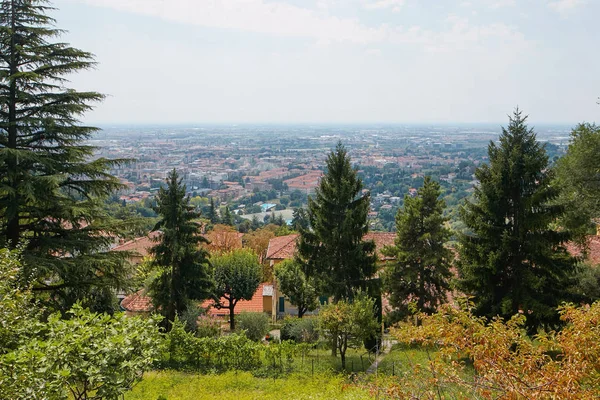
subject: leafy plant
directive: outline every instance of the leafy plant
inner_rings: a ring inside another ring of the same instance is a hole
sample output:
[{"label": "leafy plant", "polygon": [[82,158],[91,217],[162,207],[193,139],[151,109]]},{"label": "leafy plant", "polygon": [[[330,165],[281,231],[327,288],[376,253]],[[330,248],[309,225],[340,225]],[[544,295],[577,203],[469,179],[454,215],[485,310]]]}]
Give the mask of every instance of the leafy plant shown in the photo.
[{"label": "leafy plant", "polygon": [[243,331],[246,336],[251,340],[255,341],[259,341],[264,338],[265,334],[268,333],[269,327],[269,317],[265,313],[251,312],[243,312],[238,315],[238,330]]}]

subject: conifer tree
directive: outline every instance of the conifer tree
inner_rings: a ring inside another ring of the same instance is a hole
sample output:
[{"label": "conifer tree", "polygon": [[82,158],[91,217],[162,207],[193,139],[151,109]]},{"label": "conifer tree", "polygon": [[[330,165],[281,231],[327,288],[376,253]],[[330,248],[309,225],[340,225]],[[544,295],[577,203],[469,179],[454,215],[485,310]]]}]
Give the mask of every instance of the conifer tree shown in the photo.
[{"label": "conifer tree", "polygon": [[165,315],[168,328],[175,317],[185,311],[189,300],[204,300],[211,296],[213,287],[208,270],[208,253],[200,245],[208,242],[200,233],[200,225],[195,221],[200,215],[189,203],[189,197],[185,196],[186,189],[180,180],[177,172],[173,169],[168,175],[166,188],[160,188],[157,197],[156,211],[161,218],[153,230],[161,232],[157,245],[151,249],[155,265],[159,267],[159,273],[150,286],[150,293],[152,297],[154,306]]},{"label": "conifer tree", "polygon": [[127,273],[124,261],[126,254],[106,251],[122,229],[102,211],[102,201],[113,191],[122,187],[118,180],[109,174],[110,168],[124,160],[93,159],[95,148],[85,143],[98,129],[82,125],[78,119],[105,96],[95,92],[80,92],[67,87],[67,75],[96,66],[92,55],[55,40],[63,32],[55,27],[55,20],[47,15],[52,9],[45,0],[0,0],[0,247],[27,246],[23,252],[27,275],[33,277],[33,291],[47,293],[44,298],[60,309],[68,309],[76,300],[99,311],[96,299],[111,299],[115,289],[123,286]]},{"label": "conifer tree", "polygon": [[225,209],[223,217],[223,224],[228,225],[234,225],[233,217],[230,211],[229,206],[226,206]]},{"label": "conifer tree", "polygon": [[452,252],[445,246],[450,237],[450,232],[444,225],[448,219],[443,216],[445,201],[439,198],[441,194],[440,185],[427,176],[416,197],[405,196],[403,208],[398,210],[396,217],[396,226],[397,236],[394,247],[385,250],[388,255],[395,257],[396,261],[387,267],[385,284],[386,290],[390,295],[390,302],[403,316],[408,314],[408,304],[412,301],[416,302],[417,310],[431,314],[436,311],[437,306],[445,302],[451,276],[450,267],[452,259]]},{"label": "conifer tree", "polygon": [[301,237],[299,241],[298,254],[308,278],[315,278],[322,283],[324,294],[332,295],[337,300],[353,297],[355,289],[365,289],[367,281],[375,272],[376,257],[374,254],[375,246],[372,241],[363,241],[363,236],[368,232],[367,215],[369,210],[370,194],[361,195],[362,183],[357,176],[357,171],[352,167],[346,150],[340,141],[335,150],[328,155],[326,163],[327,170],[321,181],[314,197],[309,197],[308,204],[309,229],[301,229]]},{"label": "conifer tree", "polygon": [[569,238],[569,232],[553,230],[552,225],[562,214],[562,208],[551,204],[558,194],[550,184],[552,176],[548,168],[548,159],[544,146],[539,143],[533,130],[527,127],[526,118],[518,108],[512,116],[507,129],[503,128],[498,145],[492,142],[488,145],[489,163],[478,168],[475,174],[480,183],[475,189],[473,201],[465,204],[461,211],[461,216],[469,232],[460,237],[459,258],[460,286],[468,295],[473,295],[477,314],[492,318],[497,315],[508,318],[519,312],[526,313],[529,330],[557,322],[556,306],[564,299],[567,282],[573,270],[573,261],[563,245]]},{"label": "conifer tree", "polygon": [[219,217],[217,213],[215,204],[214,203],[214,198],[210,197],[210,204],[208,214],[207,216],[211,223],[215,224],[219,223]]}]

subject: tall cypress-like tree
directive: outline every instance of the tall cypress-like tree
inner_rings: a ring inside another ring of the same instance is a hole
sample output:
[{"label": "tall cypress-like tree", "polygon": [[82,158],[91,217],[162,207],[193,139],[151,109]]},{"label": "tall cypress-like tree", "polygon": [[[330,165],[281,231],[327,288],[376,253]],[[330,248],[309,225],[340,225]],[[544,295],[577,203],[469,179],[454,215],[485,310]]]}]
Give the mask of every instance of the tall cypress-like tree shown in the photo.
[{"label": "tall cypress-like tree", "polygon": [[200,225],[193,221],[201,215],[189,203],[189,197],[185,195],[186,189],[179,178],[177,171],[173,170],[169,174],[166,188],[162,188],[158,191],[156,212],[162,217],[153,229],[161,232],[157,245],[152,248],[151,252],[154,256],[156,265],[160,268],[159,274],[150,285],[150,292],[155,307],[159,308],[166,318],[168,328],[175,317],[185,311],[189,300],[201,300],[209,298],[212,293],[213,284],[208,271],[208,253],[200,244],[209,242],[200,233]]},{"label": "tall cypress-like tree", "polygon": [[363,241],[363,237],[368,231],[367,215],[369,210],[370,194],[361,195],[362,183],[352,166],[346,150],[340,141],[334,151],[329,154],[326,163],[327,170],[321,181],[314,197],[308,198],[308,211],[309,229],[302,229],[298,249],[298,255],[308,277],[315,278],[321,282],[324,294],[332,295],[337,300],[352,297],[355,290],[359,288],[366,289],[367,281],[375,274],[376,266],[375,246],[373,241]]},{"label": "tall cypress-like tree", "polygon": [[527,323],[530,329],[558,322],[556,308],[565,297],[566,283],[573,271],[574,261],[563,245],[569,238],[569,232],[553,230],[552,225],[562,214],[562,208],[552,204],[558,193],[550,184],[551,179],[545,147],[536,140],[536,135],[526,124],[526,117],[517,109],[511,118],[507,129],[503,129],[498,145],[492,142],[488,147],[489,163],[478,168],[475,174],[480,183],[475,189],[473,202],[466,202],[461,214],[469,232],[460,237],[460,260],[458,264],[462,289],[468,294],[473,295],[477,314],[489,317],[500,316],[507,317],[521,311],[527,315]]},{"label": "tall cypress-like tree", "polygon": [[118,180],[109,174],[110,168],[123,160],[93,159],[95,148],[84,143],[98,129],[80,124],[79,117],[92,108],[92,104],[103,99],[103,95],[95,92],[80,92],[67,87],[67,75],[96,66],[92,55],[55,40],[63,32],[54,26],[55,20],[46,14],[52,10],[46,0],[0,0],[0,247],[26,246],[23,255],[28,275],[34,279],[34,291],[50,293],[45,298],[58,308],[67,309],[77,300],[95,308],[98,299],[112,297],[113,289],[123,286],[126,275],[125,255],[106,251],[121,229],[102,212],[101,202],[113,191],[122,187]]},{"label": "tall cypress-like tree", "polygon": [[444,225],[448,219],[443,216],[445,205],[444,200],[439,198],[441,194],[440,185],[427,176],[416,197],[405,196],[403,208],[398,210],[396,217],[396,226],[397,236],[394,247],[386,249],[386,253],[396,258],[395,262],[387,267],[385,283],[386,290],[390,295],[390,303],[404,315],[408,314],[408,304],[412,301],[416,302],[418,311],[433,313],[439,305],[445,302],[451,276],[450,267],[453,258],[451,250],[445,247],[451,233]]}]

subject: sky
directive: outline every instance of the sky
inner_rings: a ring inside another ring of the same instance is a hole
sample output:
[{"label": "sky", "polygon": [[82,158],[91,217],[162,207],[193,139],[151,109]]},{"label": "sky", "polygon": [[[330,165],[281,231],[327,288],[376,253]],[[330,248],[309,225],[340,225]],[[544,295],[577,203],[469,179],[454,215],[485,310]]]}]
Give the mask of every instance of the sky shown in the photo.
[{"label": "sky", "polygon": [[99,91],[109,97],[83,120],[103,124],[270,123],[502,123],[517,105],[534,121],[544,123],[571,123],[600,120],[600,53],[598,49],[600,0],[162,0],[55,0],[57,26],[69,31],[60,39],[96,55],[97,68],[70,76],[72,88]]}]

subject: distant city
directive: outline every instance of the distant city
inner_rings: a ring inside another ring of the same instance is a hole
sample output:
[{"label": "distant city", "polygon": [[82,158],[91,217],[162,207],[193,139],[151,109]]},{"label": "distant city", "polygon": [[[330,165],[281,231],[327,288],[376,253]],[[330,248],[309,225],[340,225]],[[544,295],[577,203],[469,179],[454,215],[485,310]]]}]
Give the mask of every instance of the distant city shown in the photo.
[{"label": "distant city", "polygon": [[[497,140],[501,131],[501,125],[329,125],[309,125],[119,126],[104,126],[90,143],[98,148],[97,157],[131,159],[112,172],[129,187],[118,195],[123,203],[135,203],[151,197],[163,183],[167,173],[174,168],[181,174],[191,196],[211,197],[222,206],[228,206],[235,214],[248,219],[257,216],[262,219],[273,211],[287,220],[291,219],[292,209],[306,204],[306,196],[313,194],[318,185],[328,153],[340,141],[347,147],[366,189],[371,192],[372,200],[370,217],[372,230],[394,230],[394,216],[405,195],[415,195],[424,175],[430,175],[441,183],[451,216],[461,200],[468,196],[476,182],[473,175],[476,166],[486,161],[488,143]],[[541,125],[534,128],[540,141],[545,142],[550,160],[564,153],[568,144],[571,125]]]}]

